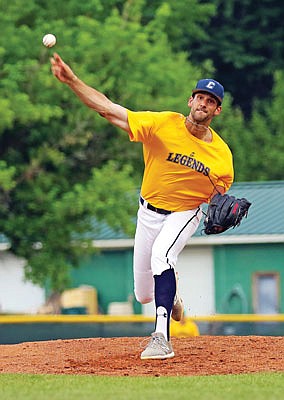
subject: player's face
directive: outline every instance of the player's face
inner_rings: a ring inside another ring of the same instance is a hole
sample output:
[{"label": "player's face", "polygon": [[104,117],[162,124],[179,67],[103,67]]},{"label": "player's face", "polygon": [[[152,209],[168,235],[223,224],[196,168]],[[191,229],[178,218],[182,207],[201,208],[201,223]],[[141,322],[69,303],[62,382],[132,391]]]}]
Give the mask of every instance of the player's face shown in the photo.
[{"label": "player's face", "polygon": [[190,114],[194,121],[198,123],[203,123],[210,122],[214,116],[220,114],[222,108],[217,101],[213,95],[202,93],[196,93],[194,97],[192,95],[189,100],[188,105],[191,109]]}]

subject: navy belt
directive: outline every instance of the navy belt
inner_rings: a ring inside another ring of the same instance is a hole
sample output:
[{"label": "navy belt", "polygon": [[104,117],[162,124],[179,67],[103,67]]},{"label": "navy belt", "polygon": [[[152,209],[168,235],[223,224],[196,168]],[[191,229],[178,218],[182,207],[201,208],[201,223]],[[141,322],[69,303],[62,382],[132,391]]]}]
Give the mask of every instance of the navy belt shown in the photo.
[{"label": "navy belt", "polygon": [[167,215],[173,213],[170,211],[159,208],[157,208],[151,205],[150,203],[146,202],[145,201],[142,197],[140,195],[140,202],[143,206],[144,205],[144,201],[146,204],[146,208],[159,214]]}]

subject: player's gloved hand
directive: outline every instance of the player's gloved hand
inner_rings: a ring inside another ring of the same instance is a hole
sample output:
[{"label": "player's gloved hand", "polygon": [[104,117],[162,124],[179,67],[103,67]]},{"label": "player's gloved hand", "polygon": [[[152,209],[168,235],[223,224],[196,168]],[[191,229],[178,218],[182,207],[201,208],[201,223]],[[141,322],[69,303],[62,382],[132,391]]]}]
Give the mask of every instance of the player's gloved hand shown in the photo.
[{"label": "player's gloved hand", "polygon": [[204,221],[205,231],[206,235],[212,234],[216,234],[221,233],[232,227],[234,228],[240,224],[243,217],[247,217],[249,206],[250,208],[251,204],[247,199],[243,198],[239,199],[234,196],[231,196],[227,194],[222,195],[220,194],[216,194],[209,203],[208,207],[207,214]]}]

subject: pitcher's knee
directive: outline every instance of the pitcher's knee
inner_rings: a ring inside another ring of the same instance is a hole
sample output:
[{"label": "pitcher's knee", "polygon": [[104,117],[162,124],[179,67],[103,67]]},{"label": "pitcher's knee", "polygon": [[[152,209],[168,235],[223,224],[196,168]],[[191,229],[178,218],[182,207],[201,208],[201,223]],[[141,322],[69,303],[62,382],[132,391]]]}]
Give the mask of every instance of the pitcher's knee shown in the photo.
[{"label": "pitcher's knee", "polygon": [[136,300],[142,304],[147,304],[153,301],[154,297],[154,296],[142,294],[135,293]]},{"label": "pitcher's knee", "polygon": [[156,252],[152,254],[151,262],[153,273],[153,275],[160,275],[166,270],[171,268],[172,267],[170,263],[169,262],[168,258]]}]

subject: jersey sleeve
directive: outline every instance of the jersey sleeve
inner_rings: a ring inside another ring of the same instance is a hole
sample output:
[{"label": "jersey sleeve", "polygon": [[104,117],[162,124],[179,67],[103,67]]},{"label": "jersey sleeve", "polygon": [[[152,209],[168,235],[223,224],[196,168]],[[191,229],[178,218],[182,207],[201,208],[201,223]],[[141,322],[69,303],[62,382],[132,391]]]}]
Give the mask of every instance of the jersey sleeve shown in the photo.
[{"label": "jersey sleeve", "polygon": [[155,115],[156,113],[148,111],[134,112],[127,109],[128,117],[128,122],[131,130],[129,134],[130,141],[137,142],[145,142],[151,140],[151,135],[154,131],[155,125]]},{"label": "jersey sleeve", "polygon": [[230,152],[228,156],[226,165],[228,166],[226,173],[224,175],[220,176],[216,183],[216,186],[220,186],[224,187],[226,193],[229,190],[234,180],[234,175],[233,160],[231,152]]},{"label": "jersey sleeve", "polygon": [[216,186],[219,186],[224,187],[226,193],[229,190],[233,182],[233,175],[225,175],[227,176],[223,176],[217,181]]}]

